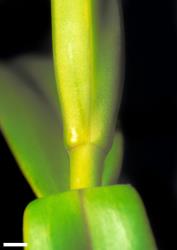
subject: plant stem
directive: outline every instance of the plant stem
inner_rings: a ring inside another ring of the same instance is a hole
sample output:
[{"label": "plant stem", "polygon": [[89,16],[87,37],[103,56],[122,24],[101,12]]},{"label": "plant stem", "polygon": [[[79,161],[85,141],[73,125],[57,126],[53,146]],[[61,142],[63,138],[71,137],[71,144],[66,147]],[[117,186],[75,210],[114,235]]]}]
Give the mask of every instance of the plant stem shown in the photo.
[{"label": "plant stem", "polygon": [[84,144],[80,145],[77,145],[79,146],[73,148],[69,151],[70,161],[70,184],[70,188],[73,189],[78,189],[92,187],[101,185],[101,179],[103,170],[103,166],[105,155],[105,151],[100,148],[96,145],[92,144]]}]

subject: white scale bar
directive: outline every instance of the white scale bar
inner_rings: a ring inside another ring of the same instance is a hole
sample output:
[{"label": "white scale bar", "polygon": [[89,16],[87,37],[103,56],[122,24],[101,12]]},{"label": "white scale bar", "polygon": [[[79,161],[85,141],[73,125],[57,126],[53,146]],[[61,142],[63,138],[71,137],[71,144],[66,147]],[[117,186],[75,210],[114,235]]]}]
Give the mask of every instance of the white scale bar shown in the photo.
[{"label": "white scale bar", "polygon": [[27,247],[28,243],[3,243],[3,247]]}]

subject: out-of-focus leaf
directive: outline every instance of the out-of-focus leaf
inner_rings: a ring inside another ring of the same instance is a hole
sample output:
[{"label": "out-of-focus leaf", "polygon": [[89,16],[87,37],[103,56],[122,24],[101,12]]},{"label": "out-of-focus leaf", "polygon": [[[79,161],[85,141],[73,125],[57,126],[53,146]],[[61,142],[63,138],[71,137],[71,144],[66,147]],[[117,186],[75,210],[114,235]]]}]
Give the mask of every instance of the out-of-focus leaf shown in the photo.
[{"label": "out-of-focus leaf", "polygon": [[[17,73],[22,77],[23,77],[25,81],[29,81],[32,85],[35,85],[35,89],[36,88],[43,93],[43,94],[49,101],[57,111],[58,112],[59,107],[57,90],[54,73],[52,58],[44,56],[30,55],[26,56],[26,55],[19,57],[12,61],[12,66]],[[60,127],[61,125],[61,121],[59,125]]]},{"label": "out-of-focus leaf", "polygon": [[120,132],[116,132],[114,137],[113,144],[105,160],[104,165],[104,169],[102,179],[102,185],[106,185],[115,184],[117,183],[121,168],[122,164],[123,156],[123,136]]},{"label": "out-of-focus leaf", "polygon": [[55,250],[53,249],[62,250],[120,250],[153,250],[157,249],[155,244],[142,202],[134,189],[128,185],[121,185],[119,186],[114,186],[93,188],[77,191],[67,192],[34,201],[26,209],[24,217],[24,241],[28,243],[28,250]]},{"label": "out-of-focus leaf", "polygon": [[[37,63],[36,63],[34,76],[26,74],[24,69],[24,74],[20,75],[17,71],[12,72],[3,65],[0,68],[0,127],[21,169],[37,196],[43,196],[66,190],[69,188],[69,166],[67,153],[64,148],[59,117],[58,113],[51,103],[54,95],[55,84],[51,62],[43,59]],[[44,92],[41,90],[44,85]],[[36,82],[40,83],[39,87]],[[31,73],[33,72],[31,68]]]}]

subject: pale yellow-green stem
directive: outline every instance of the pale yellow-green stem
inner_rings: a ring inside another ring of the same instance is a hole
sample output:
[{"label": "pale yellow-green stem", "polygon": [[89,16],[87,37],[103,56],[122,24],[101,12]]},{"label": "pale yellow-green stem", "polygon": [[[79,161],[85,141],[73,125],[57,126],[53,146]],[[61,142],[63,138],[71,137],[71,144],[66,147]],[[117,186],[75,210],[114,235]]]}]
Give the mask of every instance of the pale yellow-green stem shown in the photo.
[{"label": "pale yellow-green stem", "polygon": [[104,152],[97,146],[93,144],[85,144],[75,147],[69,151],[71,168],[71,188],[73,189],[77,189],[86,187],[93,186],[101,185],[102,177],[102,168],[105,156]]},{"label": "pale yellow-green stem", "polygon": [[65,142],[70,158],[71,180],[71,188],[82,188],[101,184],[102,168],[105,156],[109,150],[113,139],[117,109],[120,99],[120,84],[122,77],[122,36],[121,13],[116,0],[52,0],[52,15],[53,37],[54,59],[57,83],[62,112]]}]

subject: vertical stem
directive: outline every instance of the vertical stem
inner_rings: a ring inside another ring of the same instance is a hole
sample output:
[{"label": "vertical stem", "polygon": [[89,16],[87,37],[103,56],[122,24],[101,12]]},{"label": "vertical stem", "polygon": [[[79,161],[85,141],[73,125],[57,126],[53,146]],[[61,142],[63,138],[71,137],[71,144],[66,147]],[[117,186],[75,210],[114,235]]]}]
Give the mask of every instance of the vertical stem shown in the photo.
[{"label": "vertical stem", "polygon": [[105,155],[104,151],[97,146],[93,144],[83,144],[73,148],[69,151],[70,160],[70,164],[71,178],[70,176],[71,189],[78,189],[92,187],[101,185],[101,181],[103,168],[103,164]]},{"label": "vertical stem", "polygon": [[69,151],[70,160],[71,182],[72,189],[101,185],[101,179],[104,156],[110,149],[114,134],[117,111],[118,101],[120,94],[119,87],[122,80],[122,28],[120,10],[116,0],[110,0],[106,1],[98,0],[52,0],[52,22],[53,38],[54,58],[57,84],[61,107],[64,132],[64,136],[66,147]]}]

